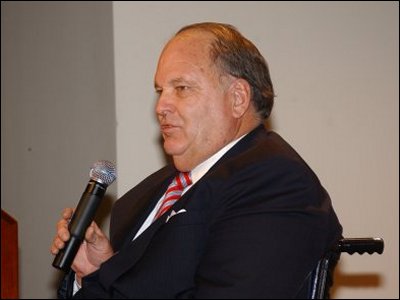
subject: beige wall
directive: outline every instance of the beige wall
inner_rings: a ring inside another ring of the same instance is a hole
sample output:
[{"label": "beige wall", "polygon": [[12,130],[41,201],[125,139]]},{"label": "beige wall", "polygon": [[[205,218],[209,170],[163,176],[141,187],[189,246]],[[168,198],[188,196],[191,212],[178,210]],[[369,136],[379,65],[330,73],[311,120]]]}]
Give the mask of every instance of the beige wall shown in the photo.
[{"label": "beige wall", "polygon": [[[91,162],[101,158],[118,161],[118,183],[109,188],[110,198],[104,210],[108,209],[117,188],[119,196],[165,163],[159,146],[156,122],[153,113],[154,104],[153,75],[161,47],[177,29],[186,24],[206,20],[232,23],[257,45],[268,60],[277,95],[271,126],[295,147],[316,172],[331,195],[347,236],[382,236],[387,245],[383,255],[343,256],[338,271],[338,285],[333,296],[337,298],[399,298],[398,201],[398,4],[394,2],[340,3],[180,2],[155,2],[53,3],[2,3],[2,37],[1,120],[2,124],[1,191],[2,207],[19,220],[21,267],[21,298],[54,298],[54,286],[59,273],[51,268],[52,258],[48,250],[54,231],[54,224],[62,208],[77,202],[87,181],[87,175]],[[359,279],[363,279],[360,286],[353,285]]]},{"label": "beige wall", "polygon": [[215,21],[233,23],[256,44],[268,60],[277,95],[276,104],[272,116],[272,127],[289,141],[302,155],[316,172],[332,197],[334,205],[344,227],[344,234],[349,237],[380,236],[387,242],[384,255],[368,256],[344,255],[338,269],[338,286],[333,296],[337,298],[399,298],[398,168],[398,79],[398,3],[367,2],[334,3],[274,2],[246,2],[185,2],[114,3],[114,25],[117,117],[117,154],[119,170],[118,194],[121,195],[151,172],[159,168],[164,162],[157,140],[157,128],[153,113],[154,102],[153,76],[160,50],[164,43],[178,29],[185,24],[202,21]]}]

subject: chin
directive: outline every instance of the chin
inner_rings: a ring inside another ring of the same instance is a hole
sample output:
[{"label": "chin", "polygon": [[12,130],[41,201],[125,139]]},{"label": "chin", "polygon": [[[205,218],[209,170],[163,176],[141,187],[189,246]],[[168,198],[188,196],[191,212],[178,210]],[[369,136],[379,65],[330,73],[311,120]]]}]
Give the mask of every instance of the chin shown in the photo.
[{"label": "chin", "polygon": [[191,167],[189,163],[188,165],[188,161],[179,157],[174,156],[173,158],[173,162],[175,167],[178,171],[185,172],[187,172],[192,170],[192,165]]},{"label": "chin", "polygon": [[174,157],[175,156],[181,155],[184,151],[184,147],[182,145],[178,145],[178,144],[165,141],[163,146],[166,153],[169,155]]}]

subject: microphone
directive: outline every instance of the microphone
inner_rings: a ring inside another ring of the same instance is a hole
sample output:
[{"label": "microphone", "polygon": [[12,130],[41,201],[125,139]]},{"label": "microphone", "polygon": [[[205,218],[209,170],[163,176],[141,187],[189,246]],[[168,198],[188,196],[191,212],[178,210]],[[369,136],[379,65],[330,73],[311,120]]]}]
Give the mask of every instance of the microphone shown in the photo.
[{"label": "microphone", "polygon": [[116,178],[116,169],[113,163],[105,160],[98,160],[92,167],[89,174],[90,180],[69,223],[68,228],[70,234],[70,238],[56,256],[52,264],[56,268],[68,272],[79,248],[83,240],[87,229],[93,220],[97,209],[105,193],[107,188]]}]

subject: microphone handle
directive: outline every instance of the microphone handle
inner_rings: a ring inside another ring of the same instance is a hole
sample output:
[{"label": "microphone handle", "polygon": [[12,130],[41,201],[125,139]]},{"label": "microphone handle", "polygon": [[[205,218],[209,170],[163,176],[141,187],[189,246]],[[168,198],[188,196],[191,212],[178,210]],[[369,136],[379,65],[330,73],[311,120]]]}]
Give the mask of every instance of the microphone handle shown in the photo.
[{"label": "microphone handle", "polygon": [[93,180],[90,180],[81,198],[68,227],[70,234],[70,238],[56,256],[52,264],[56,268],[68,272],[83,240],[87,229],[93,220],[98,207],[106,191],[106,186],[103,185]]}]

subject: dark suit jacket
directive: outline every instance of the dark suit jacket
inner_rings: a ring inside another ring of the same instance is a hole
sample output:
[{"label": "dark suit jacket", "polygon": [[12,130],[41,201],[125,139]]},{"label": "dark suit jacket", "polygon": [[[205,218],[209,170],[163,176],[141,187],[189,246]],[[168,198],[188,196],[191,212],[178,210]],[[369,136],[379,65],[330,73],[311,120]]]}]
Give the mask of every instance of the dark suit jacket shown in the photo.
[{"label": "dark suit jacket", "polygon": [[172,166],[165,167],[147,178],[117,201],[112,212],[110,232],[111,243],[117,254],[103,264],[100,269],[84,278],[82,289],[76,294],[76,298],[257,298],[288,298],[305,297],[306,278],[324,252],[341,236],[342,229],[334,212],[328,195],[313,172],[294,150],[276,133],[268,132],[261,126],[251,132],[226,153],[172,208],[176,212],[184,208],[186,212],[175,215],[167,221],[168,211],[132,242],[133,237],[168,186],[176,172]]}]

